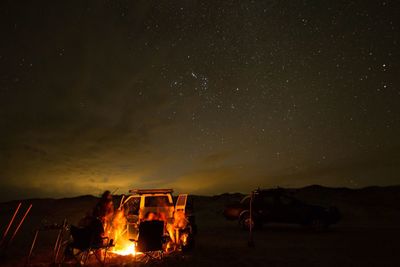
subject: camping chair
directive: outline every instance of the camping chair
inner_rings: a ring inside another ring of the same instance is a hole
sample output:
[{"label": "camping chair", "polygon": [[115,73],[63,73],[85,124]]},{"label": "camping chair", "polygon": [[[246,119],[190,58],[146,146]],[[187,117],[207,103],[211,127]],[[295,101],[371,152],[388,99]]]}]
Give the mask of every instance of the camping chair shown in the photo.
[{"label": "camping chair", "polygon": [[[71,225],[70,232],[72,238],[72,242],[67,246],[66,251],[67,256],[72,256],[72,258],[76,260],[79,265],[85,265],[88,260],[90,256],[94,255],[96,259],[100,264],[105,265],[106,258],[108,249],[113,246],[113,239],[109,240],[108,237],[103,237],[104,230],[101,221],[98,219],[94,219],[91,224],[86,227],[82,228]],[[104,257],[102,260],[101,255],[102,251],[104,251]]]},{"label": "camping chair", "polygon": [[162,259],[163,255],[164,231],[164,221],[155,220],[151,221],[144,221],[140,223],[139,228],[139,233],[137,241],[137,251],[141,252],[145,257],[145,262],[147,262],[151,259]]}]

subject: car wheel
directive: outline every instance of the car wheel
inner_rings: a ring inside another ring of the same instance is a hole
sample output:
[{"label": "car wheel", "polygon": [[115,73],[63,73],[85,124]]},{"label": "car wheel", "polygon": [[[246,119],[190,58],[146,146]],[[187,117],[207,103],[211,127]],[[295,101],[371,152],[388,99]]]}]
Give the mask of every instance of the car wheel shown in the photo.
[{"label": "car wheel", "polygon": [[311,227],[316,231],[321,231],[326,230],[328,225],[327,225],[325,221],[320,218],[313,218],[311,222]]}]

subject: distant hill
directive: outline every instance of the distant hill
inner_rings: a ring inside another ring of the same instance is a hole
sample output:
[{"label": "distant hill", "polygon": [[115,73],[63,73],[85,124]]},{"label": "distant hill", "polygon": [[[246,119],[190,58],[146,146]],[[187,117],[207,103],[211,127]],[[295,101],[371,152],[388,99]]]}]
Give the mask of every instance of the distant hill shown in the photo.
[{"label": "distant hill", "polygon": [[[343,215],[343,225],[368,225],[383,226],[400,225],[400,186],[389,186],[385,187],[373,186],[359,189],[339,188],[333,188],[316,185],[312,185],[301,188],[290,188],[289,190],[293,196],[308,203],[326,206],[335,206],[339,208]],[[97,197],[87,195],[69,198],[53,199],[36,199],[22,200],[21,214],[31,202],[33,207],[27,220],[33,225],[38,225],[43,222],[50,221],[55,221],[60,222],[66,217],[70,223],[77,223],[86,213],[91,212],[98,199]],[[225,205],[234,202],[239,201],[246,195],[239,193],[225,193],[220,195],[210,196],[192,196],[194,207],[199,216],[217,216],[216,218],[221,215]],[[0,203],[0,230],[3,229],[14,211],[19,201],[8,201],[10,202]],[[120,196],[114,196],[119,199]],[[118,200],[114,202],[118,204]]]}]

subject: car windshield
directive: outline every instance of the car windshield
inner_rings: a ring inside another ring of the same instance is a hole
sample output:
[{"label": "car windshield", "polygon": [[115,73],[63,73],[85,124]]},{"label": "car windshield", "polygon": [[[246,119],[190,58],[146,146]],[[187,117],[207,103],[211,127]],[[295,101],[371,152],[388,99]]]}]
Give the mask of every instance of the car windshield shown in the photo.
[{"label": "car windshield", "polygon": [[127,214],[130,215],[137,215],[139,214],[140,202],[140,198],[134,197],[136,198],[131,199],[126,205]]},{"label": "car windshield", "polygon": [[149,196],[145,198],[145,207],[163,207],[172,206],[172,203],[169,202],[169,200],[168,196]]}]

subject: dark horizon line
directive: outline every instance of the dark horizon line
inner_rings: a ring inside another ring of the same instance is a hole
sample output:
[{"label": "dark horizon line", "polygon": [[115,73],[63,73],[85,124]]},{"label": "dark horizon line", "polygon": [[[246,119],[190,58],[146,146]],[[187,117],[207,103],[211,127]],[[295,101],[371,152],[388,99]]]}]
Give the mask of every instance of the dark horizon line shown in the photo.
[{"label": "dark horizon line", "polygon": [[[302,190],[312,188],[322,189],[337,190],[345,190],[358,191],[375,188],[381,189],[396,188],[400,188],[400,184],[386,185],[383,186],[379,185],[374,185],[359,187],[348,187],[344,186],[340,187],[340,186],[336,187],[332,186],[325,186],[317,184],[311,184],[306,186],[300,187],[285,187],[281,186],[271,187],[260,187],[253,190],[262,189],[272,189],[279,188],[291,190]],[[100,198],[92,194],[86,194],[84,195],[78,195],[67,197],[62,197],[58,198],[52,197],[43,197],[20,199],[15,199],[11,200],[1,201],[0,204],[7,204],[18,201],[22,202],[26,202],[32,200],[36,201],[41,200],[61,200],[83,198],[87,197]],[[224,195],[233,195],[237,194],[246,195],[251,192],[246,193],[240,192],[223,192],[225,193],[215,194],[210,195],[204,194],[200,195],[196,194],[192,194],[188,193],[189,195],[199,197],[216,197]],[[116,194],[113,196],[119,196],[126,195],[128,194]]]}]

